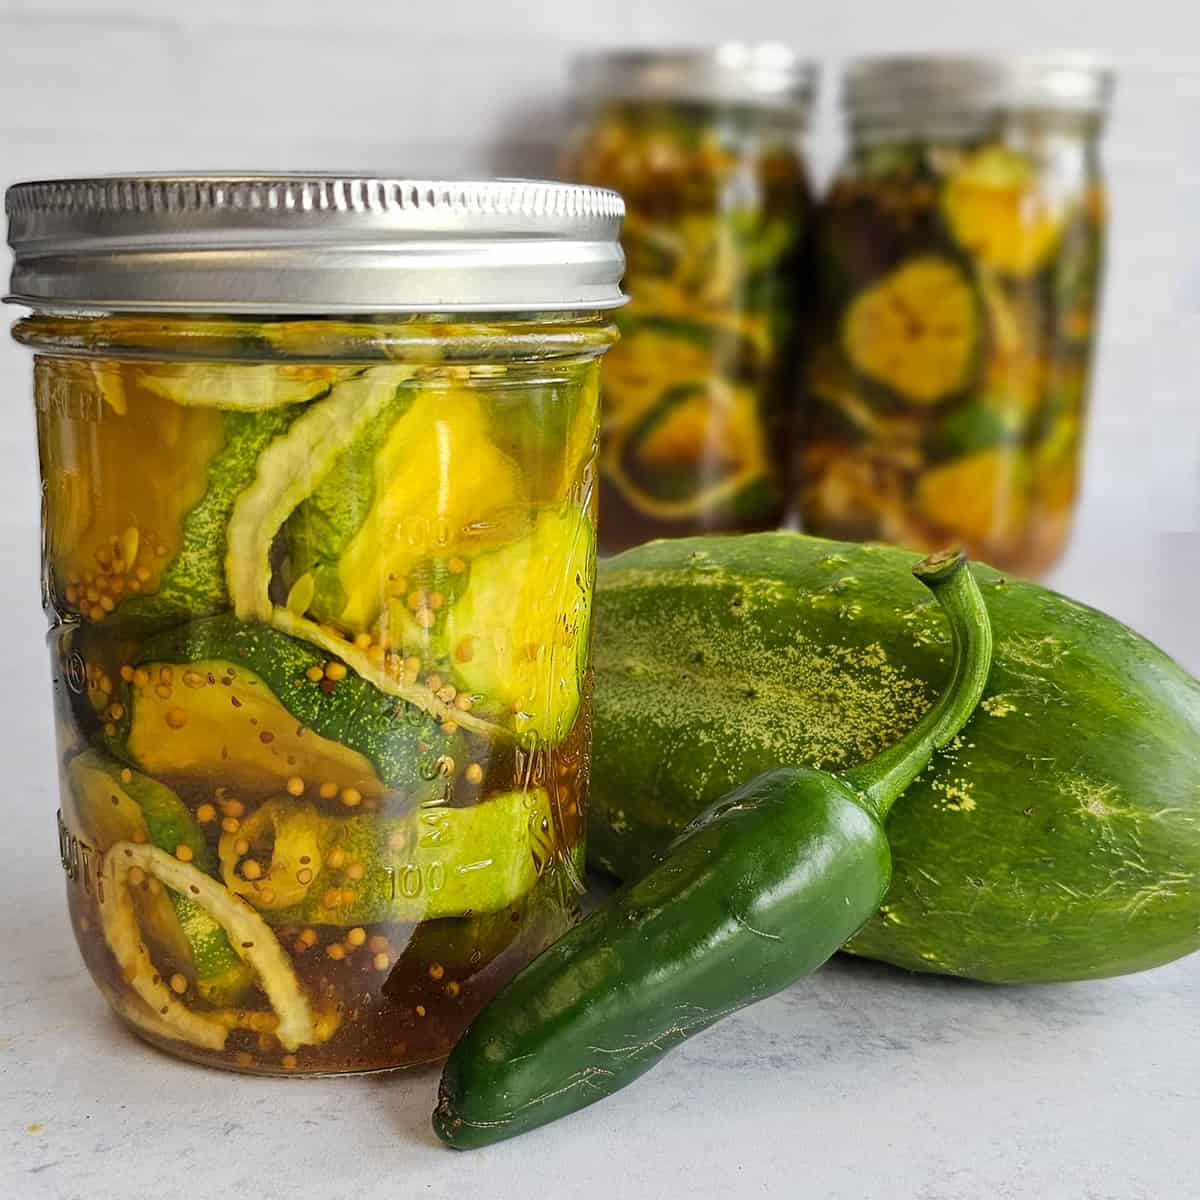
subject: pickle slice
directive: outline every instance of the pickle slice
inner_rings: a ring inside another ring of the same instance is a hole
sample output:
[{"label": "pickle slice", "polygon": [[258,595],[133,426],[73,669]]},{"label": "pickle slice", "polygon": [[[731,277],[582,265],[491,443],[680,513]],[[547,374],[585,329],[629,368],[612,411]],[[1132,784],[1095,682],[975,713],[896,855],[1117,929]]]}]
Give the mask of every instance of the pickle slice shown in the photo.
[{"label": "pickle slice", "polygon": [[181,528],[179,552],[170,562],[155,593],[131,600],[123,609],[123,616],[150,618],[161,624],[218,612],[230,604],[225,565],[227,529],[239,497],[255,478],[260,456],[273,441],[283,435],[302,410],[290,409],[248,413],[225,413],[226,445],[210,464],[208,488],[199,503],[186,515]]},{"label": "pickle slice", "polygon": [[[149,773],[207,778],[234,791],[259,792],[282,787],[293,776],[356,790],[363,796],[379,795],[383,787],[369,759],[339,742],[302,726],[253,670],[228,659],[212,658],[178,664],[149,660],[138,667],[148,675],[147,684],[130,688],[130,718],[124,744],[127,755]],[[315,686],[301,676],[296,686]]]},{"label": "pickle slice", "polygon": [[[346,460],[346,469],[330,471],[328,486],[351,494],[356,487],[370,491],[360,502],[345,505],[355,514],[349,537],[321,545],[321,523],[309,524],[307,558],[316,579],[314,615],[355,633],[367,629],[379,616],[396,581],[404,578],[417,564],[431,557],[468,557],[501,541],[511,532],[512,521],[524,498],[518,466],[489,439],[489,421],[479,398],[464,389],[422,388],[404,413],[392,424],[373,455],[373,467]],[[307,503],[298,510],[293,524],[302,526],[311,519]]]},{"label": "pickle slice", "polygon": [[53,360],[52,368],[38,363],[38,379],[68,397],[70,412],[39,406],[38,433],[46,495],[44,548],[48,590],[62,607],[78,612],[87,621],[99,623],[140,595],[156,591],[184,545],[186,518],[210,487],[210,466],[219,459],[228,438],[221,413],[183,410],[137,391],[125,391],[119,364],[97,366]]},{"label": "pickle slice", "polygon": [[[332,784],[339,795],[352,788],[362,797],[378,795],[385,787],[403,789],[418,797],[431,791],[437,757],[451,751],[452,742],[431,715],[382,692],[345,666],[345,662],[267,626],[243,624],[224,614],[161,634],[147,643],[117,694],[123,712],[113,724],[113,750],[151,773],[206,779],[212,784],[261,794],[282,791],[288,781],[298,777],[314,795],[323,784]],[[337,639],[348,655],[352,648]]]},{"label": "pickle slice", "polygon": [[595,549],[594,529],[587,514],[570,506],[539,511],[529,532],[518,540],[473,560],[465,592],[446,611],[443,634],[450,663],[463,690],[472,696],[473,711],[490,712],[527,740],[558,745],[571,731],[583,697],[588,652]]},{"label": "pickle slice", "polygon": [[273,615],[271,556],[277,534],[299,506],[320,486],[361,434],[371,429],[396,403],[401,385],[413,375],[410,367],[375,368],[358,379],[339,385],[325,400],[308,407],[286,432],[267,446],[257,460],[254,482],[239,494],[227,521],[225,561],[229,593],[235,613],[243,620],[269,621]]},{"label": "pickle slice", "polygon": [[[410,574],[464,572],[467,559],[518,532],[526,503],[517,466],[489,439],[487,415],[477,395],[462,389],[403,385],[413,378],[410,368],[377,368],[337,387],[261,455],[255,483],[240,496],[229,524],[227,565],[231,598],[240,619],[263,621],[338,656],[378,688],[467,727],[480,727],[479,719],[466,713],[450,714],[433,694],[389,668],[399,646],[393,636],[394,599],[410,594],[419,605],[427,589],[410,589]],[[273,549],[281,529],[285,563],[280,578],[272,579]],[[365,645],[348,645],[339,634],[366,635]]]},{"label": "pickle slice", "polygon": [[918,480],[915,501],[917,511],[936,525],[952,530],[975,545],[1015,538],[1025,526],[1029,512],[1030,468],[1029,457],[1017,447],[999,446],[955,459],[925,471]]},{"label": "pickle slice", "polygon": [[914,257],[859,294],[847,309],[842,325],[842,346],[855,369],[916,405],[933,405],[962,390],[970,379],[982,333],[978,301],[964,273],[951,260],[934,255]]},{"label": "pickle slice", "polygon": [[284,407],[313,400],[327,393],[337,381],[362,372],[360,368],[340,368],[316,365],[221,363],[195,362],[182,364],[158,364],[137,368],[133,377],[134,385],[183,407],[208,408],[247,412]]},{"label": "pickle slice", "polygon": [[283,798],[269,801],[252,814],[236,833],[222,836],[219,853],[225,886],[257,908],[271,925],[306,924],[354,925],[387,922],[406,923],[500,911],[531,891],[554,854],[555,842],[548,793],[542,787],[496,795],[465,808],[432,803],[415,807],[402,817],[341,817],[324,814],[314,805]]},{"label": "pickle slice", "polygon": [[767,475],[770,469],[754,392],[716,377],[671,388],[631,431],[622,446],[617,483],[641,509],[659,515],[676,517],[693,513],[718,504],[740,488]]},{"label": "pickle slice", "polygon": [[693,380],[707,379],[713,372],[713,358],[710,333],[694,322],[684,328],[625,322],[621,339],[608,354],[602,368],[603,419],[605,434],[616,435],[631,427],[654,406],[666,388]]},{"label": "pickle slice", "polygon": [[131,896],[135,870],[188,897],[225,930],[227,938],[256,977],[279,1021],[274,1032],[286,1050],[320,1041],[321,1031],[290,961],[268,925],[248,906],[209,876],[155,846],[118,841],[104,854],[100,911],[104,936],[129,986],[169,1028],[172,1036],[209,1049],[222,1050],[230,1029],[237,1025],[243,1015],[237,1010],[196,1011],[177,996],[146,947]]},{"label": "pickle slice", "polygon": [[1063,232],[1063,219],[1047,204],[1048,191],[1039,179],[1035,165],[1024,155],[1000,145],[988,145],[967,156],[961,166],[950,174],[943,187],[941,202],[943,215],[955,240],[967,252],[995,271],[1020,277],[1032,275],[1046,262]]},{"label": "pickle slice", "polygon": [[[96,751],[87,751],[73,759],[67,767],[68,785],[64,794],[64,821],[94,848],[104,852],[117,842],[151,843],[171,854],[186,853],[200,870],[212,868],[207,844],[195,819],[173,792],[158,782],[124,767]],[[140,927],[159,957],[194,980],[201,996],[210,1003],[224,1005],[242,1000],[252,989],[253,975],[230,945],[222,927],[189,898],[175,891],[139,889],[134,897]]]}]

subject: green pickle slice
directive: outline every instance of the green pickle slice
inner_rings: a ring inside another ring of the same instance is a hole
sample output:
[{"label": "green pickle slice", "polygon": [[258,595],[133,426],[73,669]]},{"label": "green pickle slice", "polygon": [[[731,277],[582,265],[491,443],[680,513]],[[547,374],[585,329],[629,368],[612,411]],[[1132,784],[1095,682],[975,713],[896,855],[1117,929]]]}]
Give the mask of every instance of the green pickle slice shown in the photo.
[{"label": "green pickle slice", "polygon": [[360,373],[361,369],[312,365],[221,363],[187,363],[183,364],[157,364],[137,369],[134,375],[136,385],[155,395],[185,407],[200,407],[247,412],[281,408],[307,402],[326,394],[340,380]]},{"label": "green pickle slice", "polygon": [[463,690],[471,694],[476,708],[496,714],[497,720],[506,720],[523,741],[554,745],[562,741],[573,727],[583,696],[588,652],[596,537],[590,519],[584,511],[566,506],[538,512],[527,535],[473,560],[465,592],[446,610],[443,635],[451,666]]},{"label": "green pickle slice", "polygon": [[695,321],[683,319],[624,318],[621,323],[622,339],[610,352],[603,366],[602,390],[606,405],[602,408],[605,433],[618,433],[629,428],[656,403],[665,390],[676,384],[709,378],[713,372],[712,349],[712,328]]},{"label": "green pickle slice", "polygon": [[936,405],[964,389],[971,378],[982,336],[979,302],[964,271],[947,257],[930,254],[915,256],[864,289],[850,304],[842,321],[841,344],[850,363],[865,376],[890,389],[912,405]]},{"label": "green pickle slice", "polygon": [[[287,434],[273,442],[258,459],[256,481],[239,496],[229,521],[226,559],[229,594],[237,617],[244,622],[262,622],[334,655],[382,694],[396,697],[439,719],[496,737],[504,731],[468,712],[452,708],[429,687],[406,678],[381,641],[374,656],[371,646],[347,642],[342,635],[350,631],[315,619],[308,611],[318,592],[311,570],[289,580],[285,604],[273,592],[273,553],[278,535],[293,514],[328,477],[362,434],[372,435],[384,413],[397,402],[400,387],[413,376],[413,367],[372,368],[360,379],[336,386],[328,398],[309,407]],[[364,524],[354,535],[337,565],[340,579],[358,589],[342,616],[353,618],[371,604],[381,611],[386,599],[383,573],[397,579],[386,552],[395,545],[410,553],[425,554],[430,546],[444,547],[460,524],[473,520],[481,504],[469,504],[456,486],[459,464],[475,485],[496,483],[482,467],[487,443],[480,429],[462,429],[462,412],[481,411],[475,397],[465,394],[460,405],[452,405],[453,421],[439,416],[423,395],[398,420],[374,458],[377,491]],[[479,534],[486,545],[495,537],[493,523],[479,519],[463,532]],[[413,453],[419,455],[407,473],[396,455]],[[398,523],[407,520],[414,533],[407,538]],[[494,488],[482,493],[496,499]]]},{"label": "green pickle slice", "polygon": [[[175,856],[182,846],[200,871],[211,871],[214,865],[198,824],[179,798],[167,787],[118,763],[97,751],[86,751],[68,763],[63,815],[66,824],[102,853],[118,842],[150,843]],[[245,998],[253,988],[253,973],[232,949],[224,929],[207,912],[182,894],[168,890],[139,893],[135,906],[143,932],[158,954],[194,979],[201,998],[214,1005],[233,1004]]]},{"label": "green pickle slice", "polygon": [[133,669],[133,679],[122,682],[118,696],[123,712],[110,739],[114,752],[144,770],[167,776],[211,776],[226,785],[258,792],[279,791],[291,777],[300,777],[315,787],[326,782],[370,796],[395,787],[418,797],[430,792],[439,773],[436,763],[453,743],[430,714],[380,691],[346,667],[344,662],[267,626],[244,624],[228,613],[188,624],[149,639]]},{"label": "green pickle slice", "polygon": [[412,367],[373,368],[360,378],[337,386],[325,401],[309,406],[284,436],[274,439],[258,457],[254,482],[239,495],[227,522],[225,563],[229,592],[235,612],[243,620],[270,621],[275,607],[270,594],[272,546],[277,534],[295,510],[324,482],[344,454],[365,431],[370,431],[398,400],[401,385],[413,375]]},{"label": "green pickle slice", "polygon": [[387,922],[408,923],[500,911],[532,890],[555,851],[549,796],[542,787],[500,794],[464,808],[429,802],[399,817],[325,815],[316,806],[285,798],[270,800],[248,817],[236,833],[223,835],[219,850],[222,875],[228,889],[250,902],[271,925],[326,924],[342,926]]},{"label": "green pickle slice", "polygon": [[369,628],[379,617],[397,580],[405,579],[417,565],[435,555],[446,558],[473,554],[503,538],[524,497],[518,466],[490,440],[488,417],[480,400],[466,389],[422,387],[409,394],[409,404],[389,410],[386,421],[365,423],[330,467],[321,486],[299,505],[288,523],[292,587],[309,572],[314,581],[311,611],[316,618],[355,634]]},{"label": "green pickle slice", "polygon": [[98,389],[102,404],[86,439],[74,435],[70,421],[41,419],[39,433],[50,495],[47,556],[54,592],[93,624],[111,619],[155,629],[229,607],[225,565],[225,531],[238,495],[254,480],[260,454],[304,412],[307,403],[326,393],[345,370],[274,365],[180,364],[131,365],[107,363],[91,367],[86,386]]},{"label": "green pickle slice", "polygon": [[992,144],[973,151],[943,184],[941,206],[946,223],[959,245],[988,268],[1017,277],[1027,277],[1042,267],[1062,235],[1063,224],[1061,213],[1044,186],[1039,183],[1037,166],[1026,156],[1007,147]]},{"label": "green pickle slice", "polygon": [[763,426],[754,390],[714,376],[708,380],[685,383],[667,390],[653,408],[630,430],[611,473],[614,483],[643,511],[668,519],[729,507],[739,492],[759,481],[765,481],[769,473]]},{"label": "green pickle slice", "polygon": [[179,549],[167,566],[154,593],[128,598],[119,608],[120,618],[145,621],[159,626],[221,611],[230,604],[225,571],[225,530],[238,496],[255,478],[259,457],[270,443],[285,432],[299,414],[295,408],[246,413],[230,412],[224,415],[225,444],[208,465],[208,486],[198,503],[183,517],[178,536]]},{"label": "green pickle slice", "polygon": [[376,497],[375,458],[398,419],[411,403],[413,394],[398,390],[394,400],[372,417],[334,462],[325,477],[289,518],[285,530],[287,549],[288,606],[327,622],[339,622],[348,603],[338,570],[339,561],[350,541],[366,520]]},{"label": "green pickle slice", "polygon": [[528,499],[535,504],[551,503],[568,495],[575,486],[591,479],[588,468],[597,450],[600,397],[598,362],[574,367],[570,373],[523,385],[509,401],[502,392],[491,397],[488,435],[491,443],[513,462],[520,464],[521,475],[529,491]]},{"label": "green pickle slice", "polygon": [[51,367],[39,362],[35,370],[57,393],[66,393],[78,407],[69,415],[39,406],[38,435],[46,494],[44,548],[47,589],[63,609],[76,612],[91,625],[105,622],[118,607],[126,610],[144,594],[158,591],[165,571],[182,550],[185,520],[209,488],[209,469],[228,442],[223,413],[181,409],[140,392],[124,393],[117,364]]},{"label": "green pickle slice", "polygon": [[322,1040],[332,1031],[328,1021],[318,1021],[282,946],[262,918],[215,880],[187,862],[155,846],[130,842],[116,842],[104,855],[99,893],[101,922],[106,942],[131,989],[143,1003],[142,1007],[128,1005],[118,997],[118,1007],[144,1029],[214,1050],[223,1049],[230,1030],[258,1015],[236,1008],[198,1010],[185,1003],[152,958],[138,922],[133,893],[140,884],[133,875],[135,870],[175,892],[188,894],[199,908],[221,924],[245,964],[252,969],[275,1014],[274,1035],[289,1051]]}]

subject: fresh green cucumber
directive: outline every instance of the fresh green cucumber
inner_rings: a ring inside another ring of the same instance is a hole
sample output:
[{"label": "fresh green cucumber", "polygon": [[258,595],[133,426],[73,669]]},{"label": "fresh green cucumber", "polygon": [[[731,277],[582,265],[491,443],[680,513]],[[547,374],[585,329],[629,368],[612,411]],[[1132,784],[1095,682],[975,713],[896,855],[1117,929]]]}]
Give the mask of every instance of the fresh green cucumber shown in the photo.
[{"label": "fresh green cucumber", "polygon": [[[975,566],[995,631],[995,656],[987,694],[963,734],[910,789],[887,825],[895,866],[892,886],[877,918],[854,939],[849,950],[909,968],[992,981],[1020,982],[1101,977],[1152,967],[1200,948],[1200,683],[1143,638],[1109,617],[1038,586]],[[653,542],[600,565],[595,640],[596,689],[589,836],[589,861],[624,878],[638,877],[698,812],[736,785],[783,761],[838,770],[863,762],[914,725],[943,683],[950,654],[945,621],[905,570],[917,557],[897,549],[775,534]]]}]

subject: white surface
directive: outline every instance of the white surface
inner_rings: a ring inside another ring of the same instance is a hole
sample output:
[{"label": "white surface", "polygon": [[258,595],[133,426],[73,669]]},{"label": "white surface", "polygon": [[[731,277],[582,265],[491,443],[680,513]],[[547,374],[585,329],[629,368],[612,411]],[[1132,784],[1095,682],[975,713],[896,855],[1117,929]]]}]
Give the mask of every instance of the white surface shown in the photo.
[{"label": "white surface", "polygon": [[[1038,1200],[1165,1200],[1200,1196],[1200,1041],[1195,1034],[1200,957],[1127,980],[1034,989],[998,989],[916,978],[866,964],[836,963],[810,982],[697,1038],[627,1092],[551,1129],[473,1156],[442,1151],[428,1131],[434,1073],[339,1081],[256,1081],[178,1064],[144,1048],[117,1029],[83,972],[66,921],[53,827],[47,677],[36,576],[36,499],[27,359],[17,347],[0,345],[0,553],[0,606],[9,625],[0,713],[7,786],[0,804],[7,868],[0,880],[0,1200],[175,1196],[334,1197],[752,1197]],[[0,0],[0,177],[163,167],[403,165],[407,170],[545,170],[557,132],[563,54],[590,42],[700,42],[729,37],[783,39],[832,64],[853,51],[918,47],[1094,47],[1121,68],[1118,111],[1106,149],[1115,205],[1111,270],[1081,526],[1053,584],[1122,617],[1200,672],[1200,318],[1200,256],[1193,215],[1200,205],[1199,9],[1193,4],[1018,0],[988,7],[920,0],[796,4],[683,0],[597,5],[488,2],[335,6],[316,0],[158,0]],[[827,88],[816,158],[827,169],[836,140]]]},{"label": "white surface", "polygon": [[[336,1080],[255,1080],[174,1062],[143,1046],[116,1026],[78,968],[66,924],[58,910],[57,864],[40,852],[12,880],[27,898],[52,888],[54,896],[28,905],[16,946],[3,946],[7,978],[0,985],[4,1073],[0,1133],[0,1194],[7,1198],[185,1197],[506,1200],[781,1196],[794,1200],[1014,1200],[1192,1200],[1200,1191],[1194,1127],[1200,1101],[1195,1017],[1196,961],[1117,981],[1041,988],[996,988],[912,977],[868,964],[837,962],[807,983],[701,1035],[624,1093],[551,1127],[487,1150],[458,1155],[439,1146],[429,1129],[436,1071]],[[50,795],[29,797],[49,810]]]}]

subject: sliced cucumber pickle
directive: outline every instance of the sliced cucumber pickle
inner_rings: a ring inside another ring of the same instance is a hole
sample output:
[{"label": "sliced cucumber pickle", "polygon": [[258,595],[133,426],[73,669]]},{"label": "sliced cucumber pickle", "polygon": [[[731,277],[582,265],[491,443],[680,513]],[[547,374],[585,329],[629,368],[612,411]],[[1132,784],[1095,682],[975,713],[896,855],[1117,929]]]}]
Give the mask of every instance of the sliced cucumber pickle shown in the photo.
[{"label": "sliced cucumber pickle", "polygon": [[432,716],[378,690],[333,657],[267,626],[246,625],[227,614],[178,627],[147,642],[118,694],[122,712],[110,738],[114,751],[144,770],[166,776],[208,780],[208,784],[262,795],[282,791],[288,781],[299,777],[315,796],[322,785],[332,785],[337,795],[377,796],[386,788],[399,788],[416,797],[428,796],[435,787],[437,759],[453,746]]},{"label": "sliced cucumber pickle", "polygon": [[371,627],[398,586],[417,565],[433,557],[469,557],[506,539],[522,506],[523,490],[518,466],[489,439],[487,415],[479,398],[465,389],[422,387],[386,424],[368,424],[329,471],[319,491],[299,505],[287,525],[291,586],[308,573],[313,576],[312,616],[355,634]]},{"label": "sliced cucumber pickle", "polygon": [[208,408],[247,412],[285,407],[313,400],[325,394],[340,380],[360,373],[360,368],[339,368],[317,365],[293,365],[277,363],[254,364],[194,362],[182,364],[157,364],[136,368],[133,377],[134,385],[183,407]]},{"label": "sliced cucumber pickle", "polygon": [[1063,218],[1059,207],[1038,184],[1037,167],[1028,157],[1005,146],[992,144],[976,149],[943,184],[941,208],[948,227],[961,248],[992,269],[1018,277],[1026,277],[1037,271],[1049,257],[1062,234]]},{"label": "sliced cucumber pickle", "polygon": [[471,561],[467,586],[459,599],[446,610],[443,638],[448,657],[461,689],[476,697],[475,706],[511,723],[514,733],[541,743],[557,744],[566,738],[574,724],[584,694],[595,560],[595,536],[588,514],[569,506],[539,511],[527,535]]},{"label": "sliced cucumber pickle", "polygon": [[754,391],[716,377],[670,388],[628,434],[613,473],[616,484],[644,511],[672,519],[698,512],[719,503],[767,472],[767,456],[761,420]]},{"label": "sliced cucumber pickle", "polygon": [[[210,470],[219,462],[228,437],[222,414],[210,411],[187,411],[140,393],[121,390],[118,364],[105,364],[102,368],[54,367],[66,377],[53,380],[57,388],[69,387],[80,420],[39,407],[38,432],[46,491],[45,553],[48,589],[60,605],[94,624],[106,620],[116,608],[158,590],[187,539],[187,518],[210,488]],[[97,387],[104,402],[95,402]],[[38,364],[39,379],[46,368]]]},{"label": "sliced cucumber pickle", "polygon": [[225,885],[255,907],[271,925],[312,924],[351,925],[384,922],[412,922],[495,912],[516,902],[532,889],[555,853],[555,835],[548,793],[542,787],[500,794],[464,808],[434,803],[416,807],[399,817],[329,815],[288,798],[273,799],[257,810],[237,832],[222,836],[219,853]]},{"label": "sliced cucumber pickle", "polygon": [[[118,842],[148,843],[193,863],[202,871],[212,871],[214,864],[199,825],[179,797],[167,787],[95,751],[87,751],[71,760],[67,769],[68,785],[64,793],[64,823],[102,853]],[[176,966],[195,981],[199,993],[209,1004],[234,1004],[253,990],[253,974],[232,948],[221,925],[193,901],[169,889],[137,891],[134,900],[141,931],[154,950],[157,960]]]},{"label": "sliced cucumber pickle", "polygon": [[938,405],[967,386],[975,366],[982,334],[979,301],[964,270],[948,257],[926,254],[913,257],[863,290],[848,306],[841,329],[841,345],[850,363],[865,376],[892,391],[909,404],[920,406]]}]

